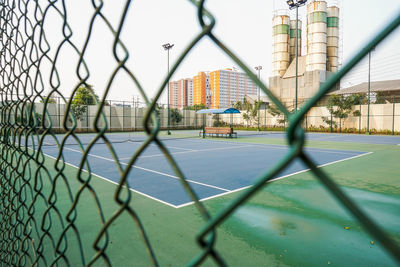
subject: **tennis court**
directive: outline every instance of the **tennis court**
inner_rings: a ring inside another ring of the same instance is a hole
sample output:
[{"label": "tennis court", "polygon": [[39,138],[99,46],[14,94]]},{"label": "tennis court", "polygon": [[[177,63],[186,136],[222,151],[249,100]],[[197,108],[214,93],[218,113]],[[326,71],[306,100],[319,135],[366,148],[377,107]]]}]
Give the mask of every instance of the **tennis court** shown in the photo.
[{"label": "tennis court", "polygon": [[[238,266],[250,261],[252,266],[272,265],[305,266],[331,265],[336,266],[397,266],[394,260],[383,248],[360,224],[324,187],[302,163],[296,160],[263,189],[249,200],[219,227],[219,240],[214,247],[227,261],[227,265]],[[210,213],[215,214],[231,203],[255,183],[265,171],[277,164],[288,150],[284,132],[254,132],[238,131],[238,139],[196,137],[197,131],[173,131],[171,137],[162,132],[159,136],[183,172],[189,184]],[[306,133],[307,145],[304,150],[362,210],[372,218],[396,241],[400,240],[399,224],[400,190],[398,180],[399,137]],[[194,236],[203,224],[196,209],[176,174],[157,145],[151,143],[135,163],[128,176],[128,184],[135,200],[132,204],[146,226],[146,231],[160,262],[173,265],[182,265],[199,252],[199,248],[187,236]],[[98,193],[103,212],[110,220],[115,209],[113,194],[121,176],[107,145],[99,139],[99,143],[92,146],[86,160],[93,176],[89,183]],[[118,265],[128,263],[121,255],[134,254],[139,266],[149,265],[147,253],[141,244],[140,237],[135,231],[127,233],[126,226],[131,223],[129,216],[120,216],[107,231],[110,239],[107,253],[114,256],[113,263]],[[145,139],[145,135],[126,133],[111,133],[106,135],[115,150],[123,169],[128,168],[127,163]],[[91,225],[91,229],[85,232],[85,256],[94,252],[91,246],[102,226],[87,193],[82,193],[85,200],[76,208],[85,225]],[[64,171],[75,177],[81,163],[83,153],[79,145],[72,139],[67,139],[61,152],[67,165]],[[41,151],[47,155],[46,162],[57,162],[59,150],[53,137],[45,139]],[[87,149],[95,134],[79,134],[83,150]],[[69,201],[61,197],[57,202],[60,207],[69,207]],[[78,186],[73,178],[69,183],[73,191]],[[70,248],[68,253],[73,257],[77,252]],[[212,259],[207,259],[204,264],[213,265]],[[60,135],[56,139],[61,141],[64,136]],[[78,259],[69,262],[80,264]]]},{"label": "tennis court", "polygon": [[[189,183],[197,194],[200,200],[204,200],[220,196],[241,190],[253,184],[265,170],[272,168],[288,151],[288,147],[283,145],[253,144],[212,139],[192,138],[175,139],[165,140],[165,144],[186,176]],[[177,208],[185,206],[192,202],[158,145],[150,145],[139,158],[128,177],[128,184],[134,191],[166,204]],[[119,184],[120,176],[115,162],[106,144],[98,143],[93,146],[88,155],[88,160],[92,173],[113,183]],[[356,151],[327,149],[307,148],[306,153],[310,155],[320,167],[371,154],[367,151]],[[121,140],[125,139],[129,141],[114,144],[114,148],[118,156],[118,160],[124,168],[128,163],[133,152],[139,149],[141,142],[130,141],[129,135],[118,134]],[[73,143],[63,148],[64,160],[70,165],[78,167],[82,159],[82,151],[77,143]],[[298,159],[274,179],[285,178],[308,170]],[[54,158],[58,156],[59,150],[57,146],[45,146],[42,152]],[[86,134],[81,136],[82,139],[93,139],[94,135]]]}]

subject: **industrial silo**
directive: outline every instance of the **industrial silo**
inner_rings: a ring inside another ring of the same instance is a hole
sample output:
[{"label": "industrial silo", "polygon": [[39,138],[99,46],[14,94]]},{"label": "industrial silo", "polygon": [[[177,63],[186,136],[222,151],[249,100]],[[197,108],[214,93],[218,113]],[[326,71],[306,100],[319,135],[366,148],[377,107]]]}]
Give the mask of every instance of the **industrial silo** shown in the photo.
[{"label": "industrial silo", "polygon": [[[294,58],[295,60],[296,42],[296,20],[290,20],[290,42],[289,40],[290,46],[290,63]],[[301,40],[302,32],[302,24],[301,20],[298,20],[298,26],[297,24],[298,32],[298,55],[301,56],[301,52],[302,38]]]},{"label": "industrial silo", "polygon": [[290,28],[289,25],[290,19],[287,11],[280,10],[275,12],[273,19],[273,68],[272,72],[273,76],[278,76],[282,77],[285,73],[289,65],[289,32]]},{"label": "industrial silo", "polygon": [[327,56],[327,1],[315,1],[310,2],[307,6],[307,44],[306,67],[306,71],[322,70],[326,70]]},{"label": "industrial silo", "polygon": [[337,6],[327,7],[327,70],[333,72],[337,72],[339,64],[339,9]]}]

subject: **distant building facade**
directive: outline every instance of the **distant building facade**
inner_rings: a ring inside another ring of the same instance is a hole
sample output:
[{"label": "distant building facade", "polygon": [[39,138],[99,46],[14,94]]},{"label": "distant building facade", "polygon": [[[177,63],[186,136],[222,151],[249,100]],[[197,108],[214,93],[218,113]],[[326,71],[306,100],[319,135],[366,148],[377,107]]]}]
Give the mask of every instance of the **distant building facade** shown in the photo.
[{"label": "distant building facade", "polygon": [[200,72],[192,78],[194,79],[188,78],[170,82],[170,108],[183,108],[187,106],[199,105],[203,104],[206,108],[226,108],[231,107],[235,102],[242,101],[248,95],[257,95],[257,86],[247,75],[247,74],[230,69],[221,69],[210,72]]},{"label": "distant building facade", "polygon": [[208,106],[207,95],[209,95],[210,82],[210,78],[209,73],[203,72],[199,72],[198,75],[194,76],[193,79],[193,105],[205,104],[203,105]]},{"label": "distant building facade", "polygon": [[189,106],[193,106],[193,80],[192,78],[189,78],[185,79],[187,82],[187,105]]},{"label": "distant building facade", "polygon": [[169,98],[170,102],[170,107],[173,108],[178,108],[180,109],[184,107],[188,106],[188,79],[183,79],[176,81],[172,81],[169,83],[170,87],[170,94]]},{"label": "distant building facade", "polygon": [[[337,72],[340,65],[340,31],[339,24],[340,18],[339,14],[340,10],[337,5],[328,6],[328,2],[323,0],[308,1],[307,8],[307,14],[305,28],[302,22],[291,19],[289,15],[289,10],[275,10],[273,18],[272,75],[269,79],[269,90],[282,101],[286,103],[289,108],[294,108],[296,104],[296,100],[301,103],[314,96],[319,90],[322,84],[326,82],[333,73]],[[296,34],[298,37],[298,59],[296,64]],[[306,31],[305,40],[301,39],[303,27]],[[306,46],[305,51],[301,51],[304,42]],[[298,27],[296,32],[296,23]]]},{"label": "distant building facade", "polygon": [[243,101],[246,95],[253,95],[257,94],[257,87],[255,83],[247,76],[247,74],[230,69],[223,69],[210,72],[210,84],[211,108],[215,109],[218,108],[227,108],[232,106],[235,102],[239,101]]}]

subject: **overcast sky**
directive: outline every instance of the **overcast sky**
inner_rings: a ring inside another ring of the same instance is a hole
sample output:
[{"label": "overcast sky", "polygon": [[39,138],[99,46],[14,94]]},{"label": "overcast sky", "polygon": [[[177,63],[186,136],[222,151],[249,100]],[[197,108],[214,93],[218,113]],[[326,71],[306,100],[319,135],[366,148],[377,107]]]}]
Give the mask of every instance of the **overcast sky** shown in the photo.
[{"label": "overcast sky", "polygon": [[[136,76],[150,98],[155,94],[167,72],[167,54],[161,45],[168,42],[175,45],[170,54],[171,65],[200,30],[196,15],[196,10],[188,0],[135,0],[131,4],[122,33],[122,39],[129,52],[128,67]],[[286,7],[286,1],[282,0],[267,1],[263,0],[208,0],[206,6],[216,18],[217,22],[214,32],[221,40],[252,68],[258,65],[264,67],[261,72],[262,80],[267,83],[271,72],[272,44],[272,18],[273,8]],[[341,13],[343,25],[343,62],[348,61],[383,25],[400,12],[400,0],[375,1],[371,0],[343,0]],[[85,58],[89,65],[90,74],[89,83],[93,84],[97,94],[102,94],[116,66],[112,53],[112,35],[104,22],[98,17],[95,22],[89,45]],[[173,80],[195,76],[198,71],[210,71],[222,68],[237,66],[218,48],[207,37],[196,46],[173,76]],[[392,79],[400,79],[400,54],[398,47],[400,40],[400,28],[391,37],[384,45],[377,48],[373,55],[372,80]],[[89,22],[94,10],[90,1],[68,1],[68,20],[74,33],[72,40],[78,47],[82,47],[84,39],[88,32]],[[58,61],[57,66],[59,70],[63,93],[68,95],[77,82],[76,73],[77,56],[66,46]],[[109,99],[130,101],[134,95],[139,95],[137,88],[129,77],[121,72],[114,80],[107,98]],[[121,0],[104,1],[103,12],[116,29],[125,1]],[[367,69],[365,63],[343,81],[348,85],[359,83],[367,79]],[[60,31],[62,20],[55,14],[49,14],[45,26],[55,33]],[[300,13],[304,19],[306,7],[302,7]],[[51,39],[57,40],[57,34],[52,34]],[[161,100],[165,103],[165,94]]]}]

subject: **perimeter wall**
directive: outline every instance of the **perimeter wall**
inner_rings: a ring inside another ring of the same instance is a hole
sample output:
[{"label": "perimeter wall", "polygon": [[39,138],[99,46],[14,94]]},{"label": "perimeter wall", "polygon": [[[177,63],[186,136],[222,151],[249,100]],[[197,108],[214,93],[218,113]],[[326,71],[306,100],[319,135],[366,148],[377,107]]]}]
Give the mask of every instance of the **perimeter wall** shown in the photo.
[{"label": "perimeter wall", "polygon": [[[143,120],[146,110],[144,107],[137,107],[105,106],[101,116],[105,119],[99,120],[98,127],[103,127],[107,122],[107,129],[111,131],[122,131],[139,130],[143,129]],[[176,123],[171,117],[170,124],[170,128],[200,128],[204,125],[211,126],[215,125],[217,120],[226,124],[233,124],[234,126],[257,127],[258,123],[258,117],[246,121],[243,117],[245,111],[241,111],[241,114],[235,114],[231,115],[227,114],[220,115],[198,114],[193,110],[178,110],[182,117],[180,121]],[[370,104],[369,127],[370,130],[400,132],[400,103],[391,104]],[[340,127],[340,120],[336,118],[331,118],[337,124],[332,126],[336,130],[346,131],[347,129],[360,130],[367,128],[368,114],[368,105],[354,106],[354,110],[360,110],[361,116],[351,116],[341,121],[341,130]],[[330,125],[324,122],[322,117],[326,117],[330,121],[330,115],[327,107],[313,107],[307,114],[303,122],[303,127],[310,129],[313,128],[330,128]],[[64,104],[48,104],[47,108],[48,114],[46,121],[48,124],[51,119],[53,129],[63,129],[65,106]],[[91,131],[98,110],[98,106],[87,106],[86,111],[77,122],[77,131]],[[287,126],[283,116],[272,116],[267,109],[262,109],[260,113],[259,123],[260,127],[283,127]],[[167,108],[159,109],[161,128],[166,128],[168,124]],[[41,114],[43,111],[44,103],[36,103],[35,108],[37,113]],[[71,126],[72,122],[67,119],[66,125]]]}]

